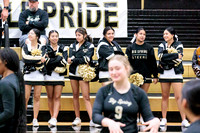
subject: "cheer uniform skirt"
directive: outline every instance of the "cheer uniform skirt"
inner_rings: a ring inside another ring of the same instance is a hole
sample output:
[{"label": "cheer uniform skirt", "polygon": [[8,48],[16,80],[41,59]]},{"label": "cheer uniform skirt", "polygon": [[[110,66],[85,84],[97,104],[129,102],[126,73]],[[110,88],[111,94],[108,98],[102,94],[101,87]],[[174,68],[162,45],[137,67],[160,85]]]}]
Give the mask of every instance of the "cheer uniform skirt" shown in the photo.
[{"label": "cheer uniform skirt", "polygon": [[44,77],[45,85],[60,85],[65,86],[64,80],[64,76],[60,76],[59,73],[57,73],[53,71],[51,74],[52,75],[45,75]]},{"label": "cheer uniform skirt", "polygon": [[109,81],[111,81],[111,79],[108,71],[99,71],[99,82],[101,83]]},{"label": "cheer uniform skirt", "polygon": [[183,82],[183,78],[182,74],[175,74],[174,68],[173,68],[169,70],[164,70],[164,72],[165,73],[161,74],[160,73],[159,82],[167,82],[165,83],[170,82],[181,82],[182,83]]},{"label": "cheer uniform skirt", "polygon": [[37,70],[32,72],[31,72],[28,74],[24,74],[24,77],[25,85],[44,85],[44,75]]}]

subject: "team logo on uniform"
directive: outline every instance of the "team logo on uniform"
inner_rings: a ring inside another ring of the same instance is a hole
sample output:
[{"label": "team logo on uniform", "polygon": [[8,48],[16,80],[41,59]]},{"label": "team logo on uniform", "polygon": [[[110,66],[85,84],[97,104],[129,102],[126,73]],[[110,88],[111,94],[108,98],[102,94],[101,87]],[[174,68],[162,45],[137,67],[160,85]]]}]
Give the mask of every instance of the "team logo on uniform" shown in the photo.
[{"label": "team logo on uniform", "polygon": [[83,51],[85,54],[88,50],[89,49],[83,49]]}]

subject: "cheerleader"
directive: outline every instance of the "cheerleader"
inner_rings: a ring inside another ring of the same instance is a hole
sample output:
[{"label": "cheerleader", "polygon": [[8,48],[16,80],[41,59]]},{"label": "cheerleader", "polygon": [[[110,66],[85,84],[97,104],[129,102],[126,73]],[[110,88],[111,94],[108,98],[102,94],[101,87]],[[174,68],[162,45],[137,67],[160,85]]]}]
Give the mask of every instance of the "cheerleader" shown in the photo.
[{"label": "cheerleader", "polygon": [[45,75],[45,83],[48,99],[48,104],[51,116],[51,118],[48,122],[52,128],[52,126],[56,126],[58,113],[59,113],[60,105],[60,100],[62,91],[64,84],[64,75],[68,74],[67,73],[67,65],[68,51],[67,53],[68,47],[61,44],[58,44],[59,37],[59,33],[55,30],[51,30],[49,33],[49,39],[50,45],[47,45],[46,48],[47,57],[46,64],[47,75]]},{"label": "cheerleader", "polygon": [[79,66],[79,65],[84,64],[88,64],[91,62],[93,54],[94,54],[94,45],[90,43],[91,39],[87,34],[87,33],[86,29],[81,27],[82,28],[78,28],[75,32],[76,37],[76,41],[75,43],[70,45],[68,63],[70,64],[69,71],[69,76],[73,93],[73,103],[76,117],[72,124],[74,126],[80,125],[81,123],[80,114],[79,95],[79,88],[80,86],[81,90],[85,104],[90,120],[90,126],[96,126],[92,121],[92,106],[90,101],[90,97],[89,93],[90,93],[89,83],[88,81],[84,81],[83,79],[78,72]]},{"label": "cheerleader", "polygon": [[39,124],[37,119],[39,111],[39,104],[42,86],[43,84],[44,86],[44,71],[45,73],[44,65],[45,59],[44,54],[45,56],[45,50],[42,49],[46,48],[41,46],[39,39],[40,35],[40,31],[36,29],[33,29],[29,31],[28,36],[30,43],[26,45],[23,46],[22,50],[22,54],[24,65],[23,71],[24,75],[25,86],[25,90],[26,108],[27,106],[31,92],[32,87],[34,87],[34,94],[33,98],[34,98],[33,106],[34,116],[33,123],[33,127],[38,127],[39,125]]},{"label": "cheerleader", "polygon": [[157,65],[154,53],[154,51],[153,47],[149,44],[145,42],[144,42],[146,37],[146,33],[144,29],[145,28],[139,27],[136,31],[135,36],[134,34],[135,40],[132,40],[132,44],[128,46],[126,50],[126,54],[128,57],[128,59],[134,71],[134,73],[138,73],[142,75],[144,79],[144,84],[140,87],[147,93],[150,86],[150,83],[152,83],[152,79],[151,75],[153,74],[153,80],[154,84],[156,84],[158,80],[158,76]]},{"label": "cheerleader", "polygon": [[111,83],[111,79],[108,70],[108,62],[115,54],[119,54],[124,55],[124,54],[120,46],[117,42],[113,41],[114,37],[115,30],[111,27],[109,26],[105,28],[103,32],[104,37],[99,42],[97,48],[97,56],[99,64],[99,82],[103,84],[101,85],[104,86],[110,83]]},{"label": "cheerleader", "polygon": [[1,50],[0,51],[0,75],[4,76],[1,78],[0,83],[0,132],[3,133],[26,133],[26,111],[25,106],[24,83],[23,76],[20,69],[19,62],[19,58],[16,52],[13,50],[9,48],[5,48]]},{"label": "cheerleader", "polygon": [[197,79],[200,79],[200,47],[197,47],[194,52],[193,54],[192,61],[192,67]]},{"label": "cheerleader", "polygon": [[130,64],[128,60],[125,56],[120,55],[116,55],[109,60],[108,66],[110,75],[113,83],[100,88],[96,95],[96,98],[93,107],[93,121],[98,124],[102,124],[103,128],[101,132],[105,133],[108,132],[115,133],[113,132],[120,133],[124,132],[127,133],[138,133],[137,124],[137,113],[140,111],[145,121],[144,125],[148,126],[143,131],[149,131],[154,133],[158,132],[159,124],[159,119],[154,117],[151,111],[148,99],[146,93],[140,88],[130,83],[128,78],[132,70]]},{"label": "cheerleader", "polygon": [[174,91],[175,98],[177,102],[178,108],[180,111],[181,116],[182,120],[182,126],[186,127],[190,126],[183,111],[181,107],[180,100],[181,93],[183,80],[183,76],[182,75],[184,71],[182,63],[183,51],[183,45],[180,41],[179,42],[177,37],[176,32],[173,27],[169,27],[164,30],[163,37],[165,41],[160,44],[158,48],[158,52],[159,62],[158,71],[160,74],[159,80],[161,85],[162,93],[162,102],[161,106],[162,112],[162,117],[160,125],[164,127],[167,123],[167,119],[166,118],[167,114],[168,102],[170,94],[170,89],[171,85]]}]

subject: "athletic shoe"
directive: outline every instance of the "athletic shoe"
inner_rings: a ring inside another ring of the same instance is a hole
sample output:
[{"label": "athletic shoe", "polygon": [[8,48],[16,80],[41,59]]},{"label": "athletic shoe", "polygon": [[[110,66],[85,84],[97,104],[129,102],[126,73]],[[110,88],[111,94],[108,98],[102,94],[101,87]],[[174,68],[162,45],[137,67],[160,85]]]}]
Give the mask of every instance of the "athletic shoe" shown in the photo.
[{"label": "athletic shoe", "polygon": [[167,126],[160,126],[160,131],[162,132],[166,132],[167,130]]},{"label": "athletic shoe", "polygon": [[55,127],[57,122],[56,118],[51,118],[50,123],[49,123],[51,127]]},{"label": "athletic shoe", "polygon": [[165,126],[167,123],[167,119],[165,118],[161,118],[160,126]]},{"label": "athletic shoe", "polygon": [[97,124],[95,124],[91,119],[90,123],[90,127],[101,127],[101,125]]},{"label": "athletic shoe", "polygon": [[50,124],[52,118],[50,119],[49,119],[48,123]]},{"label": "athletic shoe", "polygon": [[80,131],[81,129],[81,125],[77,125],[79,126],[72,126],[73,130],[76,131]]},{"label": "athletic shoe", "polygon": [[72,123],[73,126],[81,125],[81,119],[78,117],[76,117],[74,121]]},{"label": "athletic shoe", "polygon": [[182,121],[182,126],[185,127],[189,127],[190,126],[190,122],[189,124],[188,119],[187,121],[186,119]]},{"label": "athletic shoe", "polygon": [[33,127],[39,127],[39,125],[38,120],[34,118],[32,124],[33,122]]}]

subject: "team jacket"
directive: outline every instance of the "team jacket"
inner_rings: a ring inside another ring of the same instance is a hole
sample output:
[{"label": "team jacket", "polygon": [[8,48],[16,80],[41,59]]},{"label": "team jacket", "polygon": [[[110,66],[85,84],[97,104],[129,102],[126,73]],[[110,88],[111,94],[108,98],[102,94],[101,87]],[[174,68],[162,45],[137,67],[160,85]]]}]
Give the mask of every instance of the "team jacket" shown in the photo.
[{"label": "team jacket", "polygon": [[[59,44],[58,46],[58,50],[54,51],[52,47],[50,46],[52,45],[47,45],[46,48],[46,53],[48,56],[47,61],[46,59],[46,64],[47,74],[50,75],[51,75],[51,74],[57,66],[58,67],[65,67],[67,66],[68,50],[67,52],[68,48],[68,47],[62,44]],[[67,68],[64,73],[59,73],[60,77],[62,75],[66,75],[67,73]],[[61,55],[56,55],[56,53],[62,53],[62,57]]]},{"label": "team jacket", "polygon": [[156,78],[158,77],[157,65],[154,53],[154,49],[153,48],[150,44],[146,43],[145,43],[142,45],[138,45],[135,43],[128,45],[127,49],[126,50],[126,54],[128,57],[128,59],[135,73],[137,72],[141,74],[145,77],[151,78],[152,73],[155,79]]},{"label": "team jacket", "polygon": [[92,57],[94,54],[94,45],[87,41],[85,41],[77,51],[76,48],[77,43],[74,43],[70,45],[69,54],[69,58],[73,59],[72,60],[72,63],[69,68],[69,72],[75,74],[77,66],[81,64],[87,64],[91,62],[92,61]]},{"label": "team jacket", "polygon": [[45,67],[43,67],[44,65],[44,63],[41,63],[41,59],[45,54],[45,47],[43,45],[39,44],[38,45],[38,49],[42,51],[42,55],[40,56],[32,56],[31,51],[31,44],[27,44],[23,46],[22,51],[22,56],[24,64],[23,73],[26,74],[27,74],[31,72],[36,71],[36,68],[42,68],[38,70],[40,71],[40,72],[45,74],[46,72]]},{"label": "team jacket", "polygon": [[115,54],[119,54],[124,55],[124,54],[120,46],[117,42],[113,41],[112,40],[112,44],[115,46],[112,46],[104,37],[99,43],[97,47],[97,56],[99,64],[99,71],[108,71],[108,62]]},{"label": "team jacket", "polygon": [[176,62],[176,60],[177,60],[179,56],[178,54],[181,53],[182,57],[183,55],[183,45],[182,43],[178,41],[174,41],[171,46],[171,47],[175,48],[178,52],[179,53],[167,53],[167,43],[165,42],[163,42],[159,45],[158,50],[159,63],[158,70],[159,73],[163,74],[164,70],[168,70],[172,68],[174,68],[175,72],[175,74],[183,74],[184,70],[182,63],[182,62],[177,66],[175,66]]},{"label": "team jacket", "polygon": [[[19,27],[22,32],[22,35],[27,34],[31,29],[35,28],[39,30],[40,30],[41,34],[40,32],[41,35],[45,35],[45,29],[48,25],[48,15],[46,11],[39,9],[35,12],[31,12],[28,8],[27,10],[25,10],[20,14],[18,23]],[[26,21],[29,21],[29,23],[27,26]]]}]

